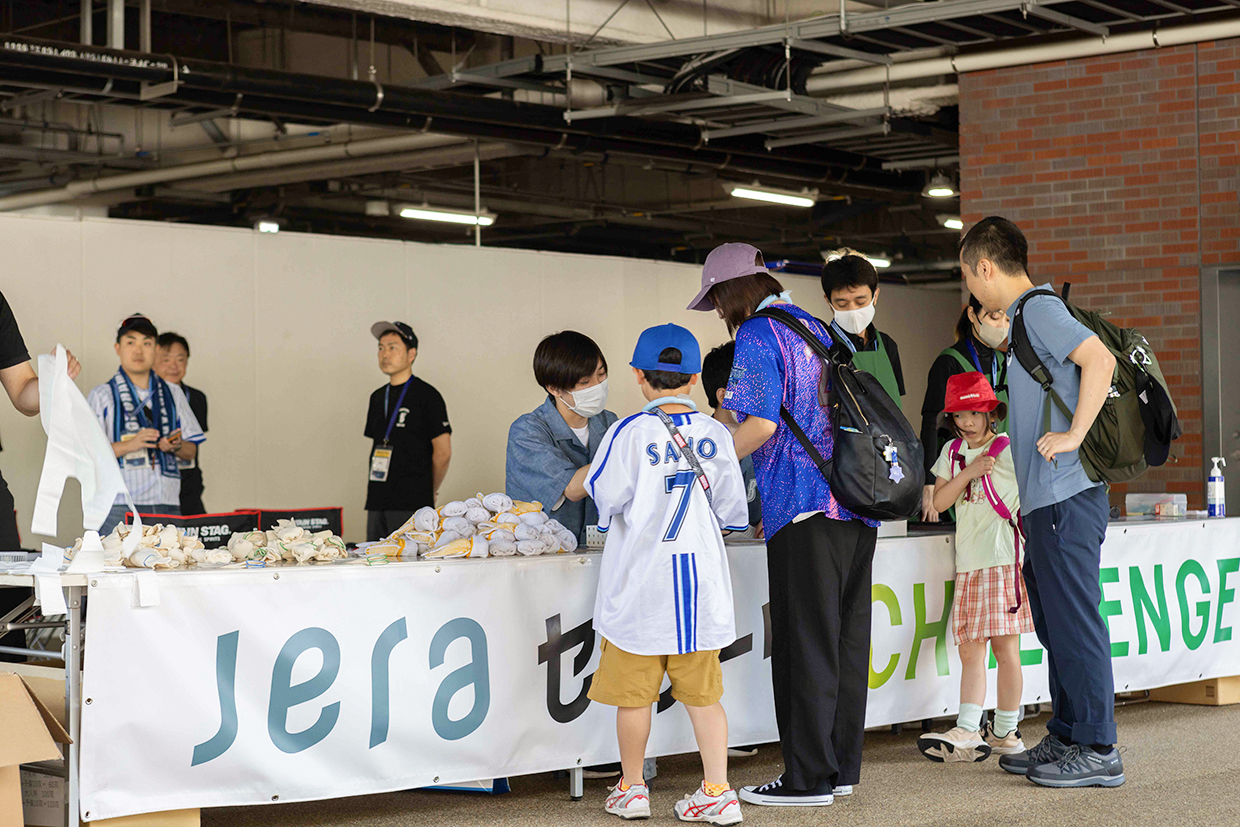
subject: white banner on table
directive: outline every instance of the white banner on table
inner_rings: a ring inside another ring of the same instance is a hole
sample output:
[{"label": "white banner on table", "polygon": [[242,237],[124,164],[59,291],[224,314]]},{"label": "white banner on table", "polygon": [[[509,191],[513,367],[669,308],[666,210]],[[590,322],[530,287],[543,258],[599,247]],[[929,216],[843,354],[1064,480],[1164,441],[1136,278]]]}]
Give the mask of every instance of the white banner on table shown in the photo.
[{"label": "white banner on table", "polygon": [[[332,798],[572,767],[617,759],[612,709],[586,700],[586,682],[597,664],[597,642],[590,625],[599,557],[588,555],[545,558],[160,574],[160,605],[136,609],[132,574],[98,575],[90,591],[82,734],[82,815],[88,820],[163,810]],[[1103,610],[1111,625],[1117,690],[1145,688],[1240,673],[1240,648],[1233,639],[1235,589],[1240,580],[1240,523],[1112,527],[1103,553]],[[959,665],[947,615],[954,573],[950,537],[880,540],[875,563],[872,661],[867,723],[877,725],[951,714],[958,704]],[[724,653],[724,684],[733,744],[776,740],[764,615],[767,582],[764,549],[751,545],[731,548],[739,640]],[[661,755],[695,750],[689,720],[677,704],[659,704],[649,753]],[[1025,635],[1025,702],[1046,700],[1046,663],[1033,635]]]}]

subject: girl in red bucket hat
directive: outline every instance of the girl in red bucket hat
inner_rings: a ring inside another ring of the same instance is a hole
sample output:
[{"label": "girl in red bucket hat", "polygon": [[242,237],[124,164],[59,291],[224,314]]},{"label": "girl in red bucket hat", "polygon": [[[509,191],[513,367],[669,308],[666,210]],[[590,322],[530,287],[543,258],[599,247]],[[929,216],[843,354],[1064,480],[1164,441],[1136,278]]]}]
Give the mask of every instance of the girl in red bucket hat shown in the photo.
[{"label": "girl in red bucket hat", "polygon": [[[949,378],[940,424],[956,436],[946,444],[932,470],[935,476],[934,507],[941,512],[955,505],[957,518],[955,594],[952,611],[952,627],[962,663],[961,698],[956,726],[948,731],[920,736],[917,746],[924,756],[935,762],[979,762],[994,754],[1012,754],[1026,749],[1016,728],[1023,685],[1018,635],[1035,631],[1031,614],[1023,595],[1020,560],[1019,494],[1008,437],[995,434],[995,423],[1006,417],[1006,407],[981,372],[969,372]],[[998,702],[993,724],[983,721],[986,691],[987,641],[998,662]]]}]

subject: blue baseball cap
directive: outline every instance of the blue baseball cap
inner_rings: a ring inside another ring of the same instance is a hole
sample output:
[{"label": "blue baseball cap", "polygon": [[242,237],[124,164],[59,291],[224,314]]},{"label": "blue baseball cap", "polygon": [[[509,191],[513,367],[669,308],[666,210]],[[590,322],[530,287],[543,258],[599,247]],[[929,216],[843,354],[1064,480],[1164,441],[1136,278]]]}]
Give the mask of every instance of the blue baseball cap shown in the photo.
[{"label": "blue baseball cap", "polygon": [[[699,343],[691,332],[680,326],[670,323],[664,325],[648,328],[640,334],[630,366],[643,370],[657,370],[688,375],[701,373],[701,355]],[[659,362],[660,353],[667,348],[675,348],[681,351],[682,356],[680,364]]]}]

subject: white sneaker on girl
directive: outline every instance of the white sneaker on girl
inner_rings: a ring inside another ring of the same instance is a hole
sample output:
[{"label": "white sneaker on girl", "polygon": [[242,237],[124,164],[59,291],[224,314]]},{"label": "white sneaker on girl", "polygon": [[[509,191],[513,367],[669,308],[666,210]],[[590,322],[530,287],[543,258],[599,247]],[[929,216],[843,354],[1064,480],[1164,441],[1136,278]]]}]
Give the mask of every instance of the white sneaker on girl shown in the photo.
[{"label": "white sneaker on girl", "polygon": [[621,789],[623,778],[611,791],[605,803],[606,812],[628,820],[633,819],[645,819],[651,816],[649,793],[649,787],[644,783],[633,784],[626,790]]},{"label": "white sneaker on girl", "polygon": [[717,796],[709,796],[703,787],[699,787],[694,794],[677,802],[674,807],[675,815],[679,820],[687,822],[704,822],[714,825],[733,825],[743,821],[739,801],[735,790],[729,789]]}]

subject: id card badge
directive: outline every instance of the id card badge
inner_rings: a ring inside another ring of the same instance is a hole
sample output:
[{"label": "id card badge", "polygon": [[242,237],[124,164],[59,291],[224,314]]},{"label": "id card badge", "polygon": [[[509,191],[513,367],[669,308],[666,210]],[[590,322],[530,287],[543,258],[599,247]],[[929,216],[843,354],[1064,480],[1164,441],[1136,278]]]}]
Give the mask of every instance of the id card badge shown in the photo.
[{"label": "id card badge", "polygon": [[388,476],[393,449],[389,448],[375,448],[372,455],[369,479],[372,481],[385,482]]},{"label": "id card badge", "polygon": [[[145,469],[150,467],[149,451],[145,451],[136,452],[125,455],[123,461],[123,468],[127,469]],[[125,434],[121,436],[121,442],[127,442],[137,437],[136,434]]]}]

